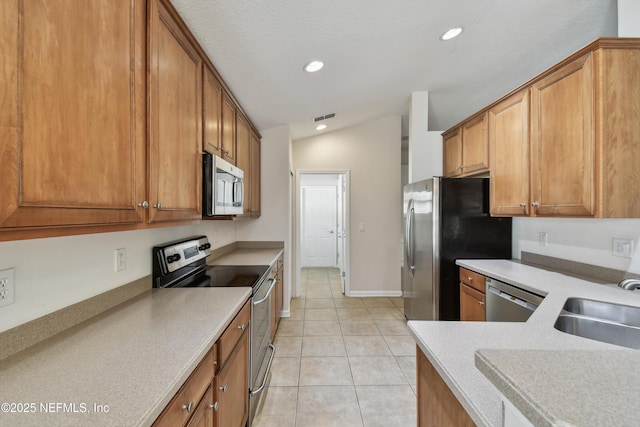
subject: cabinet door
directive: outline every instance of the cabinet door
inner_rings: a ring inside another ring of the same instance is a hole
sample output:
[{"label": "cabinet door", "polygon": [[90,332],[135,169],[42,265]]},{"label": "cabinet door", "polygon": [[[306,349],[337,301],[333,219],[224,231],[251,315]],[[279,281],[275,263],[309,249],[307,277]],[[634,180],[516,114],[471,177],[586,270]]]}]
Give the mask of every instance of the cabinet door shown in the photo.
[{"label": "cabinet door", "polygon": [[261,142],[257,135],[252,131],[250,141],[250,167],[249,167],[251,176],[250,189],[250,216],[253,218],[260,217],[261,213]]},{"label": "cabinet door", "polygon": [[485,294],[480,292],[473,288],[462,283],[460,283],[460,321],[485,321]]},{"label": "cabinet door", "polygon": [[462,173],[462,136],[460,130],[456,129],[455,131],[444,136],[443,142],[444,154],[444,175],[447,177],[451,177],[460,176]]},{"label": "cabinet door", "polygon": [[226,92],[223,92],[222,115],[222,145],[224,154],[223,157],[229,162],[235,165],[237,160],[236,153],[236,107],[232,99],[228,96]]},{"label": "cabinet door", "polygon": [[249,381],[248,376],[249,340],[248,329],[243,334],[237,346],[217,377],[217,383],[218,409],[215,414],[217,421],[217,426],[222,427],[240,427],[244,426],[248,418],[248,399]]},{"label": "cabinet door", "polygon": [[218,156],[222,156],[222,113],[223,91],[221,85],[211,71],[206,67],[204,67],[203,90],[203,128],[204,132],[203,147],[205,151]]},{"label": "cabinet door", "polygon": [[487,114],[485,113],[467,122],[462,125],[462,170],[464,175],[470,175],[480,173],[489,170],[489,147],[487,123]]},{"label": "cabinet door", "polygon": [[149,31],[150,60],[149,83],[149,145],[150,203],[149,220],[153,222],[201,218],[202,130],[201,132],[202,112],[202,60],[178,23],[161,0],[152,0],[150,8]]},{"label": "cabinet door", "polygon": [[491,215],[517,216],[529,214],[529,169],[529,93],[527,89],[508,98],[491,109],[488,114],[490,150],[491,188],[490,195]]},{"label": "cabinet door", "polygon": [[145,180],[145,2],[136,0],[62,0],[56,1],[0,1],[0,37],[2,48],[0,67],[0,155],[2,162],[0,228],[21,228],[120,223],[138,223],[144,221],[145,210],[137,205],[146,195]]},{"label": "cabinet door", "polygon": [[476,425],[428,359],[419,347],[416,347],[417,393],[417,427],[475,427]]},{"label": "cabinet door", "polygon": [[532,87],[531,135],[532,153],[531,173],[532,179],[531,196],[535,215],[574,216],[593,216],[595,203],[594,184],[594,94],[592,74],[592,54],[588,53],[536,83]]},{"label": "cabinet door", "polygon": [[251,202],[252,202],[251,196],[253,175],[251,168],[250,147],[250,128],[247,120],[242,114],[238,112],[236,122],[236,164],[244,173],[244,203],[243,207],[244,211],[243,216],[250,216]]}]

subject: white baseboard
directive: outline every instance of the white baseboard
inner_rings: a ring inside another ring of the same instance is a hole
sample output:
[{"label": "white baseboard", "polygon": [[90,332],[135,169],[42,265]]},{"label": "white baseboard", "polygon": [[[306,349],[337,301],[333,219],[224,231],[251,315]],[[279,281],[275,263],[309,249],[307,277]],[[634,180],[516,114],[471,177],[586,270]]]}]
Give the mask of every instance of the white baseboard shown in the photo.
[{"label": "white baseboard", "polygon": [[346,296],[353,297],[402,297],[402,291],[352,291]]},{"label": "white baseboard", "polygon": [[290,310],[282,310],[280,313],[280,317],[283,318],[287,318],[291,316]]}]

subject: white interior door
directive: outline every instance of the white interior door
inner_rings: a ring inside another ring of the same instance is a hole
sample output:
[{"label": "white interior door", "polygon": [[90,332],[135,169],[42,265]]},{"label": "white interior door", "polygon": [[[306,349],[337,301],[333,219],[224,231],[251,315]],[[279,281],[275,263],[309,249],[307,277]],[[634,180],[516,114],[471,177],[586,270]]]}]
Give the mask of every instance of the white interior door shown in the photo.
[{"label": "white interior door", "polygon": [[302,263],[304,267],[337,267],[337,202],[338,190],[337,186],[310,186],[302,188]]}]

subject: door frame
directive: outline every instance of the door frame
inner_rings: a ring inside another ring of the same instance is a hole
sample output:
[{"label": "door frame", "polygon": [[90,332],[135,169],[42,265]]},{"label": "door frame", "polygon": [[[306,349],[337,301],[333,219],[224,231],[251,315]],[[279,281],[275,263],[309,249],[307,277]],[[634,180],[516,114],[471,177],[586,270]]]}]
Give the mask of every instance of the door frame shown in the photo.
[{"label": "door frame", "polygon": [[296,170],[295,175],[295,211],[296,217],[295,221],[296,225],[295,230],[295,267],[293,287],[292,292],[295,297],[301,296],[300,285],[302,258],[302,232],[301,228],[302,220],[301,193],[301,175],[308,175],[327,174],[336,175],[342,175],[344,179],[344,190],[343,194],[344,212],[343,222],[344,228],[343,243],[344,250],[341,254],[344,268],[343,285],[343,291],[346,297],[350,295],[350,223],[349,219],[350,215],[350,171],[345,169],[305,170]]}]

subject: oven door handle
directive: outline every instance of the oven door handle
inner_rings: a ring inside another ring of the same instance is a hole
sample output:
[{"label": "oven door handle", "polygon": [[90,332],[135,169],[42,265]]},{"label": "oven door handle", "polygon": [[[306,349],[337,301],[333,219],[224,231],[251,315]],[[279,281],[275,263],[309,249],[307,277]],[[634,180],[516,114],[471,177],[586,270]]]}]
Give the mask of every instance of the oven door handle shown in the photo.
[{"label": "oven door handle", "polygon": [[255,301],[253,302],[253,306],[256,306],[264,302],[269,299],[271,292],[275,286],[276,280],[274,277],[269,277],[268,281],[269,280],[272,282],[269,288],[265,297],[257,301]]},{"label": "oven door handle", "polygon": [[268,376],[270,372],[271,367],[274,357],[276,349],[275,349],[274,345],[270,343],[268,346],[272,351],[270,357],[263,379],[262,383],[259,388],[250,392],[251,395],[255,395],[259,393],[265,388]]}]

